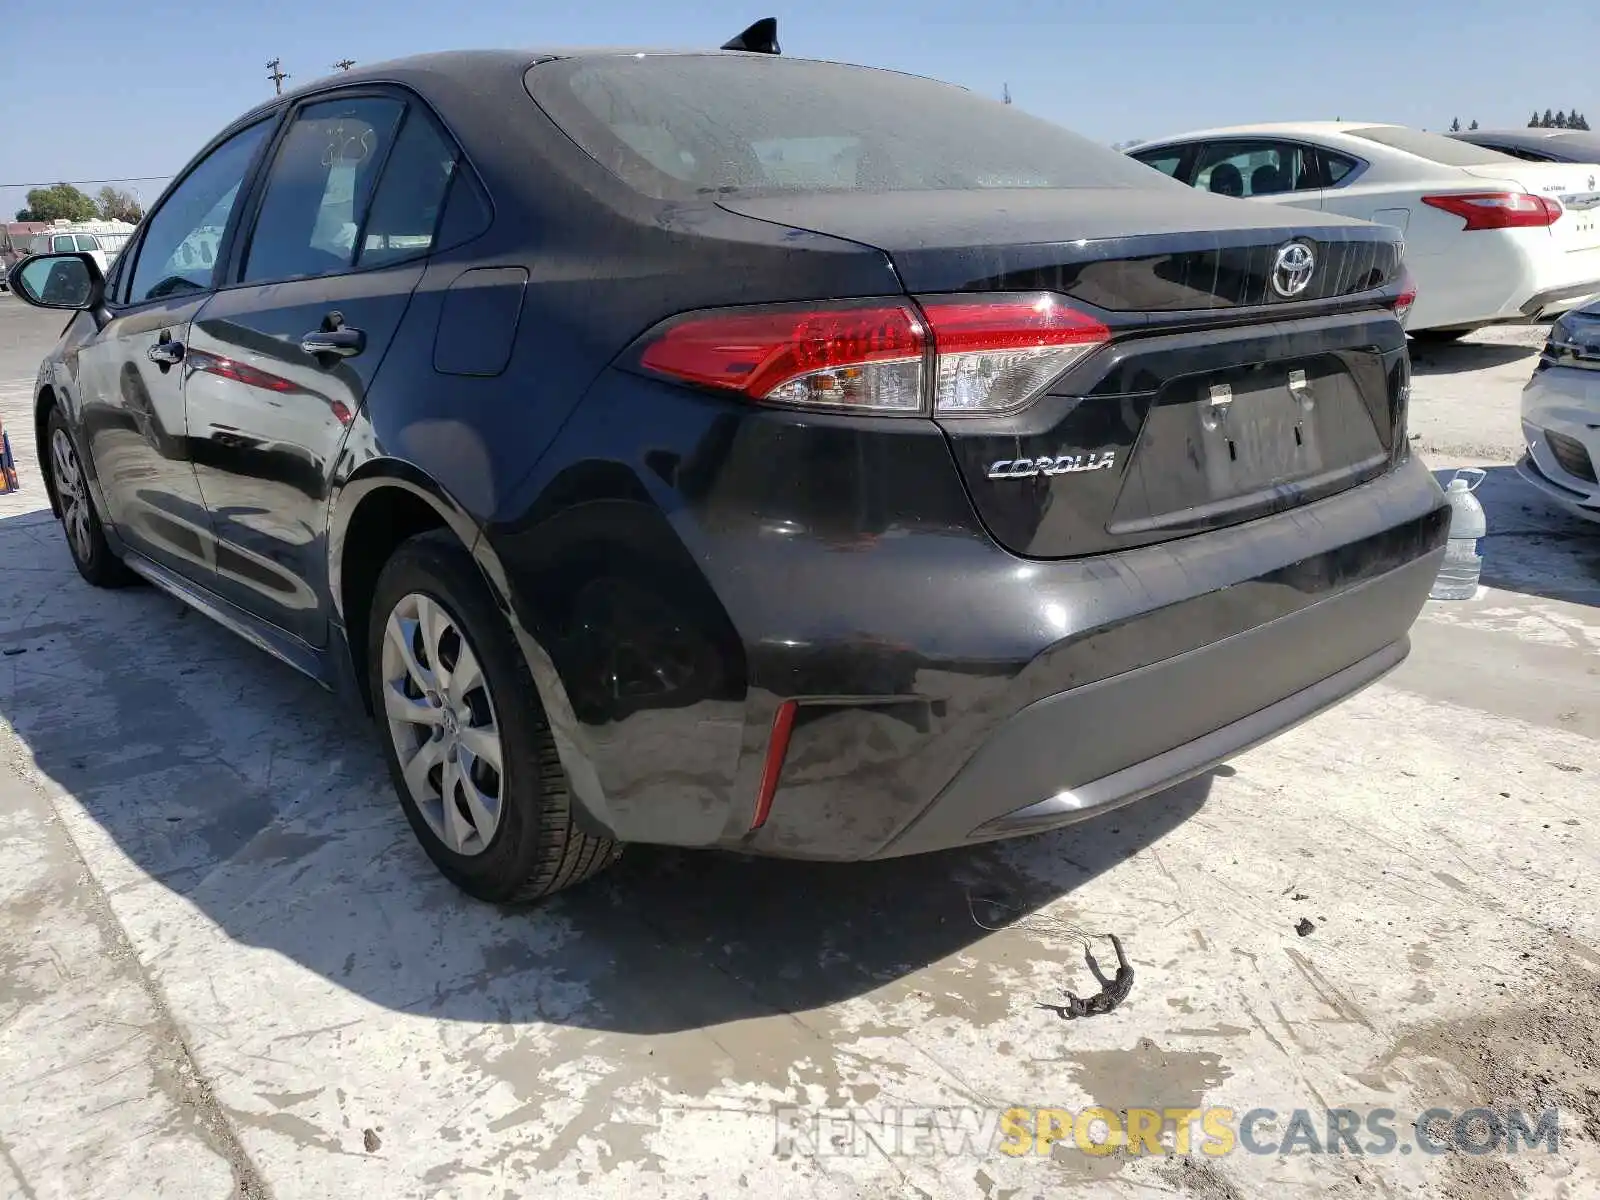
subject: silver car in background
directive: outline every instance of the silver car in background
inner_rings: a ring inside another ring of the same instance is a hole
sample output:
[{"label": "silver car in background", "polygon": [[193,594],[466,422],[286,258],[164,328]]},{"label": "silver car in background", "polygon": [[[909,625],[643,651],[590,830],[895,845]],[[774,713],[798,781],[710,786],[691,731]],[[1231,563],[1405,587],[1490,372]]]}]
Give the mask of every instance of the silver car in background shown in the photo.
[{"label": "silver car in background", "polygon": [[1521,416],[1527,451],[1517,468],[1524,478],[1561,505],[1584,518],[1600,521],[1600,485],[1596,468],[1600,461],[1600,302],[1569,312],[1553,324],[1533,375],[1523,390]]}]

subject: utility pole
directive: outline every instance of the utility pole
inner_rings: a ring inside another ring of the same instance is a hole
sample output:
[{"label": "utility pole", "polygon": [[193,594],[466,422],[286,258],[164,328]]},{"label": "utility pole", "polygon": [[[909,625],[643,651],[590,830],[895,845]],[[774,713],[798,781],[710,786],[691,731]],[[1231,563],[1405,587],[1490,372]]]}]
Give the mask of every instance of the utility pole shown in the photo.
[{"label": "utility pole", "polygon": [[275,94],[281,95],[283,81],[291,76],[281,71],[281,58],[275,58],[267,62],[268,76],[275,83]]},{"label": "utility pole", "polygon": [[343,72],[347,72],[357,63],[347,57],[332,64],[335,69]]},{"label": "utility pole", "polygon": [[1009,89],[1009,84],[1005,83],[1003,86],[1003,103],[1006,105],[1012,105],[1012,98]]}]

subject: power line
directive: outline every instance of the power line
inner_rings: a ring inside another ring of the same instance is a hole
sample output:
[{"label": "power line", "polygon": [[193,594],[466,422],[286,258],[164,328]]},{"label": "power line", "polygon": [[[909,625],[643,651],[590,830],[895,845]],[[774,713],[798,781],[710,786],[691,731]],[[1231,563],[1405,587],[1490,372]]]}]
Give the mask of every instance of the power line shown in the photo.
[{"label": "power line", "polygon": [[166,172],[144,176],[103,179],[73,180],[54,180],[43,182],[21,183],[0,183],[0,189],[11,188],[31,189],[52,187],[62,183],[72,186],[121,183],[133,183],[170,178],[173,172]]}]

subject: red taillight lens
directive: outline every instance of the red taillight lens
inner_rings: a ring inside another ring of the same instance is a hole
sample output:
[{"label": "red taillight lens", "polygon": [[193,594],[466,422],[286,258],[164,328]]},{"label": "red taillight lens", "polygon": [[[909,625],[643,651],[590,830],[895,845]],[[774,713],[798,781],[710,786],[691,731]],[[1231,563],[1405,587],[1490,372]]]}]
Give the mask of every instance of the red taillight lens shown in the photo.
[{"label": "red taillight lens", "polygon": [[922,302],[938,356],[934,404],[935,413],[979,415],[1005,411],[1026,403],[1066,369],[1110,339],[1110,331],[1102,322],[1069,306],[1050,294],[993,300],[925,298]]},{"label": "red taillight lens", "polygon": [[922,409],[922,372],[925,341],[920,320],[907,304],[893,303],[880,305],[694,314],[669,324],[645,349],[639,361],[644,368],[679,379],[778,403],[911,413]]},{"label": "red taillight lens", "polygon": [[1415,302],[1417,294],[1415,280],[1407,269],[1402,276],[1399,293],[1391,305],[1397,318],[1403,322],[1406,318]]},{"label": "red taillight lens", "polygon": [[[693,313],[669,322],[650,337],[638,360],[640,366],[658,374],[776,404],[884,413],[927,413],[929,389],[936,413],[978,415],[1007,411],[1026,403],[1063,371],[1111,338],[1107,326],[1049,294],[918,298],[922,312],[901,301]],[[931,390],[925,370],[930,339],[936,353]]]},{"label": "red taillight lens", "polygon": [[1559,203],[1546,197],[1520,192],[1487,192],[1432,195],[1423,196],[1421,202],[1460,217],[1465,221],[1464,230],[1473,230],[1551,226],[1564,212]]}]

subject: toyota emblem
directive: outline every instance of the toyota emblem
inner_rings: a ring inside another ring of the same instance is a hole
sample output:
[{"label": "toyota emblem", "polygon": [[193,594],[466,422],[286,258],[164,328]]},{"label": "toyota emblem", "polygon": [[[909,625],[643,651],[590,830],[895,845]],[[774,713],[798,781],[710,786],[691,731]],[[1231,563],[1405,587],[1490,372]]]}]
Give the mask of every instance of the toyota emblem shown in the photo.
[{"label": "toyota emblem", "polygon": [[1311,246],[1303,242],[1296,241],[1283,245],[1277,252],[1270,280],[1273,291],[1282,298],[1292,298],[1304,292],[1309,285],[1313,275],[1316,261],[1315,254]]}]

